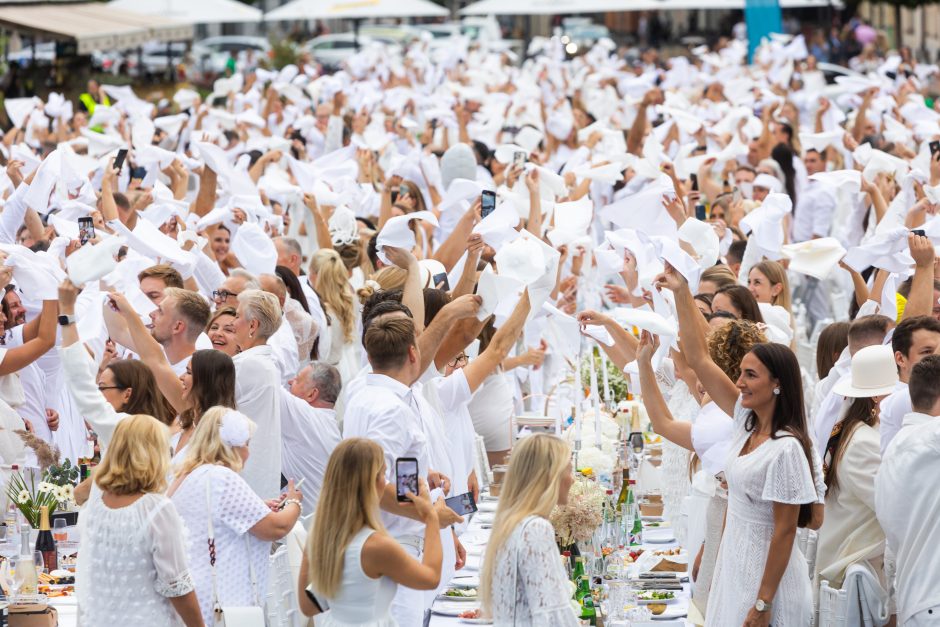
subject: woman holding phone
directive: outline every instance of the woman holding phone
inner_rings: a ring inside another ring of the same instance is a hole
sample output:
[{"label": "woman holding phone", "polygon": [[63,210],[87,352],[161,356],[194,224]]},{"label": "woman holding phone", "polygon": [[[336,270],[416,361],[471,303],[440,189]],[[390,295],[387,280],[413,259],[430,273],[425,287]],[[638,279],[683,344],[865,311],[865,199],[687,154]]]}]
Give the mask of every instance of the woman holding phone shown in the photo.
[{"label": "woman holding phone", "polygon": [[421,478],[418,495],[407,492],[411,505],[402,505],[402,514],[420,520],[425,524],[424,549],[421,562],[408,554],[397,541],[386,532],[379,516],[379,496],[385,489],[386,464],[383,451],[375,442],[362,438],[347,438],[337,446],[328,462],[313,527],[308,539],[300,570],[298,595],[301,611],[307,616],[317,615],[326,609],[322,600],[327,601],[331,612],[318,623],[322,626],[343,625],[365,625],[371,627],[393,627],[397,624],[389,612],[398,584],[417,590],[434,590],[439,584],[443,557],[437,513],[429,498],[427,484]]}]

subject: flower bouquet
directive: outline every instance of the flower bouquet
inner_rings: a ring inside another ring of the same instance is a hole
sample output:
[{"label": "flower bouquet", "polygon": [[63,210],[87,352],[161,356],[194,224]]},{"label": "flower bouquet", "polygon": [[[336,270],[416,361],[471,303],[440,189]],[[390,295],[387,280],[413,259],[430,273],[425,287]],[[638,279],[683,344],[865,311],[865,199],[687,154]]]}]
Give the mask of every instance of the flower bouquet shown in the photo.
[{"label": "flower bouquet", "polygon": [[598,482],[582,479],[577,479],[572,486],[569,493],[567,505],[554,507],[550,517],[551,522],[560,545],[568,546],[577,542],[587,542],[593,537],[594,533],[603,521],[603,504],[607,493]]},{"label": "flower bouquet", "polygon": [[79,471],[67,460],[61,465],[53,465],[42,471],[38,485],[36,481],[37,468],[14,472],[7,487],[7,496],[17,507],[33,528],[38,528],[40,523],[40,507],[48,506],[50,515],[59,507],[68,507],[74,503],[74,486],[78,478]]}]

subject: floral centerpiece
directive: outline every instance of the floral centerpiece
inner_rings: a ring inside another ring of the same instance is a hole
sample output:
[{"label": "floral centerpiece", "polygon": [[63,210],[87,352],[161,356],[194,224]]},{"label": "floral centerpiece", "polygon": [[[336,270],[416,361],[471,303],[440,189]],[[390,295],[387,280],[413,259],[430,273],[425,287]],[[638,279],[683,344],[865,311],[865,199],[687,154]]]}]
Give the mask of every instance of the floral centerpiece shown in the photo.
[{"label": "floral centerpiece", "polygon": [[590,389],[590,364],[589,359],[594,358],[599,392],[601,399],[606,401],[610,406],[614,406],[622,400],[626,400],[629,392],[629,383],[621,369],[610,359],[606,359],[606,368],[608,376],[608,384],[612,398],[604,399],[603,374],[604,362],[597,351],[592,350],[583,355],[579,364],[580,380],[583,388]]},{"label": "floral centerpiece", "polygon": [[50,514],[60,507],[68,507],[74,504],[74,489],[79,477],[79,469],[71,465],[67,458],[62,464],[58,464],[58,451],[53,449],[36,437],[24,431],[16,431],[26,445],[34,450],[40,467],[18,470],[13,473],[7,486],[7,496],[16,506],[34,529],[40,526],[40,508],[47,505]]},{"label": "floral centerpiece", "polygon": [[551,514],[550,519],[561,546],[568,546],[577,542],[587,542],[592,538],[597,528],[603,521],[603,504],[607,493],[598,482],[578,478],[571,487],[566,506],[555,506]]}]

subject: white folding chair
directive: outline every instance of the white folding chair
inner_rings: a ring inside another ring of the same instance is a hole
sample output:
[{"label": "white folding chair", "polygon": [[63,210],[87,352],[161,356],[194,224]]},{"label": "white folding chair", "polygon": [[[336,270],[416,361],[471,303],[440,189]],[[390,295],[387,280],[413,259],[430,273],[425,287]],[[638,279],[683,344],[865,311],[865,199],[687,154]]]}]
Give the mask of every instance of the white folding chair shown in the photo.
[{"label": "white folding chair", "polygon": [[808,565],[808,575],[811,581],[815,578],[815,566],[818,536],[816,531],[805,528],[799,528],[797,532],[796,542]]},{"label": "white folding chair", "polygon": [[306,621],[300,612],[296,595],[296,582],[293,578],[287,547],[282,545],[278,547],[270,557],[269,582],[266,597],[266,611],[268,627],[301,627]]},{"label": "white folding chair", "polygon": [[835,589],[829,586],[829,582],[824,580],[820,582],[818,602],[818,609],[816,627],[847,627],[846,622],[847,618],[848,600],[846,591],[841,589]]}]

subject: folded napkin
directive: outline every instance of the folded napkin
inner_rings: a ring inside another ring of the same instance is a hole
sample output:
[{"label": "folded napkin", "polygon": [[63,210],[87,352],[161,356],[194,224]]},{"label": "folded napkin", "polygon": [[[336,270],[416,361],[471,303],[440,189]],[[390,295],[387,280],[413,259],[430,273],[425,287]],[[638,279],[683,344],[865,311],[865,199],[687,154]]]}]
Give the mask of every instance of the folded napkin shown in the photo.
[{"label": "folded napkin", "polygon": [[384,246],[389,246],[411,250],[416,244],[415,234],[411,229],[409,224],[411,220],[419,220],[428,222],[438,227],[437,217],[431,212],[425,210],[391,218],[387,221],[378,235],[376,241],[377,255],[386,265],[391,265],[384,251]]},{"label": "folded napkin", "polygon": [[790,260],[789,270],[805,274],[823,280],[828,276],[846,254],[846,250],[836,238],[826,237],[793,244],[783,245],[782,250],[784,256]]}]

